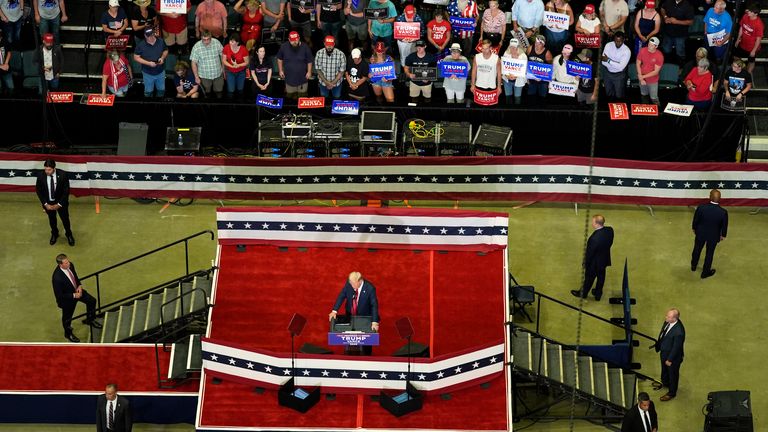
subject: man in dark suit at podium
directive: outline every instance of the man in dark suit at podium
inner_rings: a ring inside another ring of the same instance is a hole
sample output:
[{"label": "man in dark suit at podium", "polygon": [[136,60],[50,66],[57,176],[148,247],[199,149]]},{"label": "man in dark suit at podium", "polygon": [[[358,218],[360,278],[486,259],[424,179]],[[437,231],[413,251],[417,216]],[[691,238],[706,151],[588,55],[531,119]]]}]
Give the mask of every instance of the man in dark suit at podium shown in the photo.
[{"label": "man in dark suit at podium", "polygon": [[679,375],[680,367],[684,357],[685,328],[679,318],[679,310],[672,308],[666,314],[665,321],[659,334],[658,340],[653,346],[656,351],[660,353],[661,369],[661,375],[662,385],[654,384],[654,388],[658,390],[662,387],[668,387],[668,392],[659,399],[662,401],[668,401],[675,397],[678,389]]},{"label": "man in dark suit at podium", "polygon": [[[345,308],[347,316],[370,316],[372,320],[371,331],[378,332],[380,319],[379,315],[376,288],[368,281],[363,279],[361,273],[357,272],[350,272],[348,279],[338,296],[331,312],[329,315],[329,320],[335,319],[340,308],[343,302],[346,303]],[[371,355],[372,351],[372,347],[367,345],[362,347],[363,354],[367,355]]]},{"label": "man in dark suit at podium", "polygon": [[640,392],[638,395],[638,404],[629,410],[625,415],[622,421],[621,432],[656,432],[658,428],[658,419],[655,407],[647,392]]},{"label": "man in dark suit at podium", "polygon": [[99,396],[97,402],[97,432],[131,432],[132,428],[132,413],[129,401],[123,397],[117,396],[117,384],[108,384],[106,388],[105,394]]},{"label": "man in dark suit at podium", "polygon": [[36,182],[36,193],[49,219],[49,223],[51,231],[50,245],[54,245],[59,235],[56,215],[58,214],[62,221],[66,237],[70,246],[74,246],[75,240],[72,234],[68,210],[70,205],[68,201],[70,188],[69,181],[65,172],[61,170],[57,170],[55,160],[49,159],[44,162],[44,169],[38,176]]},{"label": "man in dark suit at podium", "polygon": [[705,258],[701,275],[702,279],[707,278],[715,274],[716,270],[711,268],[715,249],[719,241],[724,240],[727,234],[728,222],[728,214],[726,210],[720,207],[719,203],[721,196],[720,190],[712,189],[709,196],[710,200],[709,203],[698,206],[695,212],[692,224],[692,229],[695,235],[695,239],[691,263],[691,270],[696,271],[697,265],[703,248],[706,244]]},{"label": "man in dark suit at podium", "polygon": [[584,284],[581,291],[572,289],[571,294],[577,297],[587,298],[590,290],[596,278],[597,281],[593,292],[595,300],[599,301],[601,298],[606,275],[606,268],[611,265],[611,260],[610,251],[613,243],[614,233],[612,227],[605,226],[605,218],[599,214],[592,217],[592,224],[594,231],[588,240],[584,261],[585,275]]}]

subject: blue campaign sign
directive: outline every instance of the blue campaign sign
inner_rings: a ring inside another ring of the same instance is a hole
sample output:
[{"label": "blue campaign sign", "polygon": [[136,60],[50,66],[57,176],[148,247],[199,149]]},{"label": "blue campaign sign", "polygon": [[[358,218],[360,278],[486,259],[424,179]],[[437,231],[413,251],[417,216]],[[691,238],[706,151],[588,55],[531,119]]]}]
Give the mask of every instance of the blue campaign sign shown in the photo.
[{"label": "blue campaign sign", "polygon": [[475,29],[475,18],[469,18],[450,16],[449,20],[452,28],[458,30],[471,31]]},{"label": "blue campaign sign", "polygon": [[378,81],[382,79],[386,79],[393,80],[397,78],[395,69],[395,65],[393,61],[388,61],[390,62],[386,62],[375,64],[369,64],[369,76],[372,81]]},{"label": "blue campaign sign", "polygon": [[469,73],[469,64],[461,62],[455,62],[443,61],[439,63],[442,76],[447,78],[454,75],[458,78],[467,78]]},{"label": "blue campaign sign", "polygon": [[336,333],[330,332],[328,335],[328,345],[364,346],[379,346],[379,333],[346,332],[342,333]]},{"label": "blue campaign sign", "polygon": [[259,94],[256,101],[257,105],[262,106],[268,108],[281,109],[283,105],[283,98],[271,98],[266,96],[262,94]]},{"label": "blue campaign sign", "polygon": [[566,73],[569,75],[578,77],[586,79],[592,79],[592,69],[591,65],[577,62],[566,61]]},{"label": "blue campaign sign", "polygon": [[334,114],[353,115],[357,115],[359,110],[359,101],[353,101],[335,100],[332,102],[331,113]]},{"label": "blue campaign sign", "polygon": [[552,76],[553,70],[552,65],[543,63],[528,61],[528,74],[533,77],[539,80],[546,81],[552,81]]}]

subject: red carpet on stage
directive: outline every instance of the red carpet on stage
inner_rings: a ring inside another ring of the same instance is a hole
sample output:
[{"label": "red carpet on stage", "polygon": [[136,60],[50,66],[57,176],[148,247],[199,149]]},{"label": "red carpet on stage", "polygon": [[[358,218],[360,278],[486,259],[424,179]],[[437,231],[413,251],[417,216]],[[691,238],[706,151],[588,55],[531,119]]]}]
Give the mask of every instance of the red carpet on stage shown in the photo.
[{"label": "red carpet on stage", "polygon": [[[337,247],[303,248],[248,244],[245,252],[238,252],[235,245],[222,245],[209,338],[234,343],[245,348],[289,352],[292,345],[287,328],[293,313],[299,313],[307,318],[307,324],[301,335],[296,338],[296,350],[305,342],[326,347],[328,329],[328,314],[350,271],[358,271],[377,288],[381,318],[381,345],[374,348],[374,356],[389,356],[405,343],[397,334],[393,321],[401,317],[409,317],[415,330],[414,341],[430,345],[430,356],[444,355],[504,338],[504,249],[487,252],[350,248]],[[333,401],[323,400],[306,414],[299,414],[278,405],[275,391],[254,394],[252,387],[227,381],[214,385],[209,377],[204,384],[199,427],[284,428],[387,428],[478,430],[507,430],[506,391],[504,377],[496,378],[488,388],[473,387],[455,392],[448,401],[438,396],[427,396],[422,410],[397,419],[366,396],[340,395]]]}]

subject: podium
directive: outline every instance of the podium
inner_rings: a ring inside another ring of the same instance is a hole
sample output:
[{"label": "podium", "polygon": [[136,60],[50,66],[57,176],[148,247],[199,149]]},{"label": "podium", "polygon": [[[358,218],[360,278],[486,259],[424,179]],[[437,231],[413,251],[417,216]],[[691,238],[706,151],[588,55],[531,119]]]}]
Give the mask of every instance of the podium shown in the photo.
[{"label": "podium", "polygon": [[347,316],[343,315],[331,320],[330,325],[330,330],[328,334],[328,345],[333,346],[345,346],[345,353],[349,355],[371,354],[372,346],[378,346],[380,343],[380,333],[371,331],[372,320],[372,316]]}]

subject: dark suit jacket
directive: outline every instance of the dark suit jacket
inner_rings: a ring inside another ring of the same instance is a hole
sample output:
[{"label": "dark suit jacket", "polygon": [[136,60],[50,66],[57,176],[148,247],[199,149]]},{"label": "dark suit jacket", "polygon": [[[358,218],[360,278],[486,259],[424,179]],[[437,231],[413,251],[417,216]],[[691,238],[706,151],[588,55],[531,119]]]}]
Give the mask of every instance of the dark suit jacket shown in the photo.
[{"label": "dark suit jacket", "polygon": [[[378,308],[378,302],[376,294],[376,288],[368,281],[365,279],[359,294],[357,310],[357,315],[366,316],[371,316],[373,322],[380,322],[380,318]],[[339,311],[342,303],[346,300],[346,311],[347,315],[351,315],[351,308],[354,294],[354,290],[347,281],[338,296],[334,305],[333,310]]]},{"label": "dark suit jacket", "polygon": [[49,200],[47,183],[48,177],[43,170],[38,175],[36,183],[36,192],[41,203],[42,204],[60,204],[64,207],[68,207],[68,200],[70,188],[69,181],[66,172],[59,169],[55,169],[56,183],[56,189],[54,192],[54,201],[52,202]]},{"label": "dark suit jacket", "polygon": [[[656,351],[661,353],[661,359],[665,361],[668,360],[674,363],[682,363],[684,356],[685,329],[682,321],[678,320],[676,324],[670,329],[664,337],[660,337],[656,345]],[[665,323],[664,322],[660,335],[663,331]]]},{"label": "dark suit jacket", "polygon": [[588,239],[585,261],[585,267],[592,268],[597,268],[610,266],[611,264],[610,250],[614,239],[614,232],[612,228],[613,227],[605,226],[603,228],[595,230]]},{"label": "dark suit jacket", "polygon": [[[54,74],[54,78],[61,73],[62,69],[63,55],[61,45],[55,43],[52,48],[52,70]],[[41,77],[44,77],[43,64],[43,57],[42,50],[45,49],[42,45],[34,52],[33,61],[37,66],[40,71]]]},{"label": "dark suit jacket", "polygon": [[[58,307],[62,308],[68,305],[74,304],[77,300],[73,298],[73,295],[76,291],[67,275],[57,265],[54,270],[52,276],[52,284],[54,293]],[[76,281],[78,286],[81,284],[80,280],[75,269],[75,265],[70,262],[70,268]]]},{"label": "dark suit jacket", "polygon": [[[641,416],[640,411],[637,405],[634,405],[625,415],[622,422],[621,432],[645,432],[645,429],[643,425],[643,420]],[[653,403],[651,400],[648,412],[650,416],[651,427],[658,429],[658,420],[656,411]]]},{"label": "dark suit jacket", "polygon": [[[125,398],[118,395],[116,406],[114,412],[114,420],[112,432],[130,432],[132,429],[132,411],[129,401]],[[97,432],[107,432],[107,424],[106,409],[107,401],[106,396],[103,394],[98,396],[97,405]]]},{"label": "dark suit jacket", "polygon": [[727,237],[728,219],[728,215],[727,211],[718,205],[711,202],[698,206],[695,212],[692,224],[692,228],[694,231],[697,239],[708,242],[719,242],[721,237]]}]

